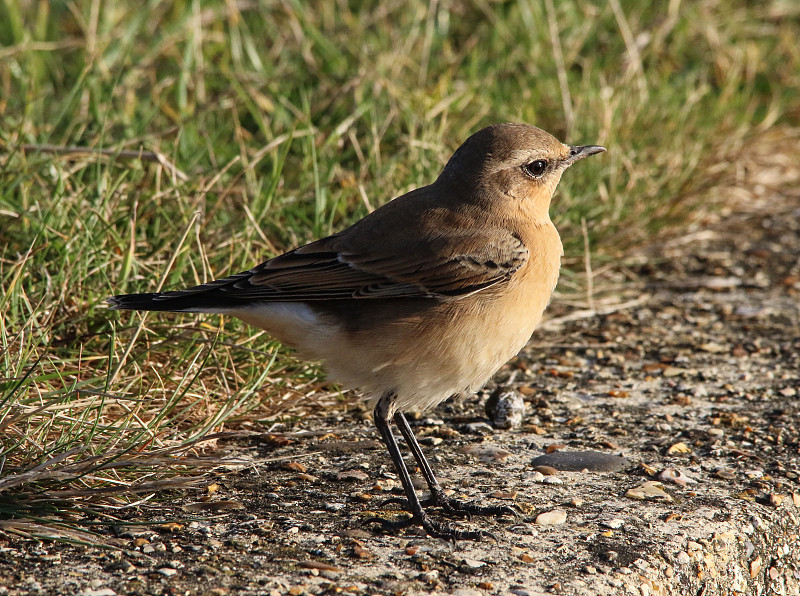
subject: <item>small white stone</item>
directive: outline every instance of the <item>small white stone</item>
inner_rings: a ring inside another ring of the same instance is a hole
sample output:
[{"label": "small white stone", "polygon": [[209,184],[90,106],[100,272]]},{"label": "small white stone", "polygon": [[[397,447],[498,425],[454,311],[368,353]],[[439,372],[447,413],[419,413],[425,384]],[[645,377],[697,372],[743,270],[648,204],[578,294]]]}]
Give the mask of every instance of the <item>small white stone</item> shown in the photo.
[{"label": "small white stone", "polygon": [[467,558],[462,559],[462,561],[466,566],[472,569],[477,569],[487,565],[487,563],[483,561]]},{"label": "small white stone", "polygon": [[658,479],[663,482],[669,482],[685,487],[690,484],[696,484],[697,481],[678,469],[672,468],[666,468],[658,477]]},{"label": "small white stone", "polygon": [[555,509],[551,511],[542,513],[537,516],[535,522],[538,525],[546,526],[549,525],[559,525],[565,523],[567,516],[566,511],[561,509]]}]

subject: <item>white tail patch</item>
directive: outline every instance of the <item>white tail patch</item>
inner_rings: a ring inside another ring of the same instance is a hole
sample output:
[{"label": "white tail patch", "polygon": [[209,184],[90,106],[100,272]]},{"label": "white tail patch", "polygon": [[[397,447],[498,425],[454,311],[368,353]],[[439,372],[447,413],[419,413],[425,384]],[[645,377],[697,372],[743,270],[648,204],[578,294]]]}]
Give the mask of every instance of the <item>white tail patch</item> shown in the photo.
[{"label": "white tail patch", "polygon": [[297,349],[306,358],[315,360],[321,359],[330,348],[330,343],[340,332],[340,327],[319,313],[305,302],[264,302],[233,309],[228,309],[226,313],[237,317],[254,326],[265,330],[284,344]]}]

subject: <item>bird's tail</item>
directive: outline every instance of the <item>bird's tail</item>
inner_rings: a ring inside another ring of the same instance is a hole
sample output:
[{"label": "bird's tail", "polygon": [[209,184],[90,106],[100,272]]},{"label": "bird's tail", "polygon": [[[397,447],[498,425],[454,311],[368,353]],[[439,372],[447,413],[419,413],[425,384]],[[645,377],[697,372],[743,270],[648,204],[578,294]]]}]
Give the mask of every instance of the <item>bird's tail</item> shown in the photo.
[{"label": "bird's tail", "polygon": [[110,310],[164,311],[169,312],[204,312],[216,310],[210,302],[208,295],[203,295],[169,296],[164,293],[137,293],[109,297],[105,300],[109,305]]},{"label": "bird's tail", "polygon": [[237,302],[236,297],[226,290],[238,282],[249,277],[252,272],[243,272],[228,277],[219,279],[196,286],[181,290],[152,293],[138,293],[112,296],[106,300],[111,310],[161,311],[168,312],[198,312],[219,313],[230,311],[233,303]]}]

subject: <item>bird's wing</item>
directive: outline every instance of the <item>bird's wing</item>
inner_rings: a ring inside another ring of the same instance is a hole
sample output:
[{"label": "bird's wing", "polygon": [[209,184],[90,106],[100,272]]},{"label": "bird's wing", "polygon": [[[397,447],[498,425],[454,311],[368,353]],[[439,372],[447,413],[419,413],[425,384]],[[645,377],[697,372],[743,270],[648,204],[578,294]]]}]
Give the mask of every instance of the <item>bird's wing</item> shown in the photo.
[{"label": "bird's wing", "polygon": [[[483,231],[475,233],[453,233],[438,235],[422,242],[408,243],[408,236],[389,233],[387,237],[374,237],[370,243],[363,233],[358,235],[338,234],[309,244],[269,260],[246,272],[181,291],[160,293],[158,301],[208,292],[222,293],[234,301],[298,301],[411,297],[434,298],[459,297],[479,291],[509,279],[528,260],[528,250],[520,239],[509,231]],[[349,241],[351,236],[357,236],[356,244]]]}]

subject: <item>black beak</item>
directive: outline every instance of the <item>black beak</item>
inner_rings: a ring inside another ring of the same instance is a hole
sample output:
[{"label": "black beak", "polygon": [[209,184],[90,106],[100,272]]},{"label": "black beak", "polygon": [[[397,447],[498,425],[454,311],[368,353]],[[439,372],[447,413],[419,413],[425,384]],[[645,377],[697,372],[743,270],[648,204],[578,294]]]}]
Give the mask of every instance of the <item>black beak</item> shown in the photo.
[{"label": "black beak", "polygon": [[579,160],[592,155],[606,151],[605,147],[594,145],[587,145],[585,146],[571,146],[569,157],[565,160],[567,165],[570,165]]}]

